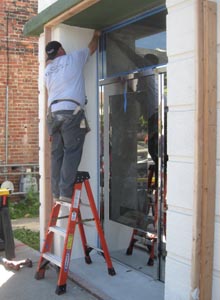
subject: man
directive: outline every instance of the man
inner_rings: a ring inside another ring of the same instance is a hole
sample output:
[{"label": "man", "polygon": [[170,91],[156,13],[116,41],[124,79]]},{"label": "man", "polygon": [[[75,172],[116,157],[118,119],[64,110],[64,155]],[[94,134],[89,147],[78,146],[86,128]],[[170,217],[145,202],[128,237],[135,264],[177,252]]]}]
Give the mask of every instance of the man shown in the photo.
[{"label": "man", "polygon": [[49,42],[46,47],[47,58],[48,64],[45,70],[45,83],[48,94],[48,113],[47,122],[49,134],[51,138],[51,181],[53,198],[54,202],[60,200],[70,202],[72,197],[73,187],[78,167],[81,159],[84,141],[87,130],[87,124],[83,108],[85,104],[85,85],[83,71],[88,58],[96,51],[100,34],[100,31],[95,31],[91,40],[87,47],[67,54],[60,43],[56,41]]}]

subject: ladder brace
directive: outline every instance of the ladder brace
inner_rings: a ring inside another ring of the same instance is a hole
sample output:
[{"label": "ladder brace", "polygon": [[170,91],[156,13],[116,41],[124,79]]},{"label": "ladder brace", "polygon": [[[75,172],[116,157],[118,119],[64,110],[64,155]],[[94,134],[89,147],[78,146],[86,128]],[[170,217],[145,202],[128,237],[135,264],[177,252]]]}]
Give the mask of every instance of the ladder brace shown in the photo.
[{"label": "ladder brace", "polygon": [[[47,264],[51,262],[59,267],[59,275],[56,290],[56,294],[60,295],[66,292],[66,284],[69,268],[76,225],[78,226],[85,257],[85,261],[88,265],[92,263],[90,252],[94,250],[100,251],[105,259],[108,269],[108,274],[112,276],[116,274],[112,264],[107,245],[102,228],[93,196],[89,181],[90,177],[89,172],[77,172],[76,180],[75,180],[71,202],[67,204],[66,202],[62,203],[61,201],[55,203],[52,209],[47,232],[35,276],[37,280],[44,278]],[[99,236],[102,249],[95,248],[88,245],[84,229],[84,222],[94,221]],[[80,199],[83,183],[85,185],[90,207],[94,218],[82,219],[80,209]],[[51,252],[52,250],[54,235],[57,234],[64,236],[64,243],[62,257],[59,257]],[[65,229],[56,225],[57,219],[68,218],[67,228]],[[69,216],[59,216],[60,209],[62,205],[69,207]]]}]

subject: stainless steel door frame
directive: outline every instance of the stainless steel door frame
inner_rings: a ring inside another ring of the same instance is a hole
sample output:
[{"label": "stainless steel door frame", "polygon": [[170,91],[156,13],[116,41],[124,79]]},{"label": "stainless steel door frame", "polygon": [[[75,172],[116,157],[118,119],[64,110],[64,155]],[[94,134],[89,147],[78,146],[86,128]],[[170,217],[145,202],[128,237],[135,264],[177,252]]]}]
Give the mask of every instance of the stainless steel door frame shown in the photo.
[{"label": "stainless steel door frame", "polygon": [[[165,206],[165,189],[166,191],[164,176],[165,156],[164,152],[166,140],[165,123],[166,98],[165,91],[165,85],[166,67],[157,67],[159,68],[145,70],[145,72],[128,74],[122,77],[119,77],[102,80],[99,81],[100,88],[100,92],[102,99],[104,110],[104,154],[104,190],[106,186],[107,187],[104,193],[104,202],[109,203],[108,186],[108,179],[110,167],[109,156],[109,109],[108,96],[103,93],[105,86],[115,85],[115,89],[117,90],[117,84],[121,82],[121,80],[130,80],[137,79],[148,76],[153,75],[157,76],[158,84],[158,109],[159,107],[158,115],[159,119],[158,121],[159,125],[158,140],[158,158],[159,156],[158,165],[158,198],[157,213],[158,217],[157,222],[157,246],[156,248],[157,258],[155,261],[156,272],[154,272],[154,279],[164,281],[164,269],[166,249],[165,235],[166,229],[166,223],[164,218],[165,214],[164,210]],[[109,211],[107,208],[105,215],[109,216]],[[114,87],[112,90],[114,91]]]}]

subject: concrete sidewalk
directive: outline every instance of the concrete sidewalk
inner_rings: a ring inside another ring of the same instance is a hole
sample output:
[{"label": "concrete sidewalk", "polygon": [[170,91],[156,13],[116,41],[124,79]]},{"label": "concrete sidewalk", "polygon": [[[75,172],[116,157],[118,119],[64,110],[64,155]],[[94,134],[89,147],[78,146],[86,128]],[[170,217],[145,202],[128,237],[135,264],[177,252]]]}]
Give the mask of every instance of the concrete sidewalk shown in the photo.
[{"label": "concrete sidewalk", "polygon": [[[0,282],[1,286],[1,293],[2,299],[11,300],[45,300],[49,298],[56,299],[61,296],[63,299],[86,300],[135,300],[133,299],[144,300],[147,298],[153,300],[164,300],[164,283],[156,281],[150,277],[127,266],[115,260],[112,260],[113,266],[116,272],[116,276],[109,276],[106,264],[103,256],[96,253],[91,252],[92,265],[86,264],[84,258],[71,260],[69,271],[69,279],[67,283],[67,293],[60,296],[55,294],[57,282],[57,275],[55,270],[51,266],[45,273],[45,278],[39,281],[34,278],[40,253],[24,245],[20,242],[16,241],[16,259],[20,259],[31,258],[33,262],[33,268],[24,268],[17,272],[5,271],[2,265],[0,270],[1,278],[5,279],[10,278],[5,282]],[[19,220],[12,220],[12,224],[13,228],[25,228],[33,230],[39,230],[39,219],[21,219]]]},{"label": "concrete sidewalk", "polygon": [[35,217],[37,218],[24,218],[11,220],[12,226],[13,229],[22,228],[31,229],[29,230],[35,231],[39,231],[40,229],[39,221],[39,217]]},{"label": "concrete sidewalk", "polygon": [[[98,298],[94,296],[84,288],[83,288],[72,280],[67,280],[67,290],[65,294],[59,296],[55,293],[57,282],[57,273],[55,269],[48,265],[48,268],[45,273],[45,278],[41,280],[35,280],[35,274],[40,253],[31,248],[19,241],[15,239],[15,252],[16,256],[15,261],[30,258],[33,263],[33,267],[29,268],[25,266],[18,271],[6,270],[3,265],[0,265],[0,277],[1,299],[10,300],[37,300],[60,299],[73,300],[71,299],[80,300],[97,300]],[[24,218],[22,219],[11,220],[13,229],[20,228],[24,228],[36,231],[39,231],[39,218]],[[2,251],[0,255],[4,257],[5,253]]]},{"label": "concrete sidewalk", "polygon": [[[25,266],[21,269],[17,271],[6,270],[3,265],[0,265],[0,286],[1,290],[0,294],[2,299],[7,300],[46,300],[50,299],[81,300],[97,300],[98,298],[94,296],[83,288],[74,282],[70,280],[67,281],[67,290],[65,294],[59,296],[55,294],[55,292],[57,281],[57,274],[54,268],[50,267],[47,270],[45,274],[45,278],[41,280],[37,280],[34,278],[39,257],[40,253],[36,251],[25,245],[19,241],[15,240],[15,245],[16,259],[14,260],[19,260],[29,258],[33,261],[33,267],[29,268]],[[4,252],[0,252],[0,256],[4,256]]]}]

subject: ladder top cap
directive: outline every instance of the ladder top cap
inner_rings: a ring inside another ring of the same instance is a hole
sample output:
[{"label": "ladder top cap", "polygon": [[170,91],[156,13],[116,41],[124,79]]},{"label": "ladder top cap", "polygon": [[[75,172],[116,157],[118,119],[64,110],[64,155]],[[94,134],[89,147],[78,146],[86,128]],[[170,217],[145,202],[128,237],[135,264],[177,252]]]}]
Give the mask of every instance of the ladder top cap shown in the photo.
[{"label": "ladder top cap", "polygon": [[75,183],[80,183],[85,181],[86,180],[90,179],[90,177],[89,172],[83,171],[78,171],[76,175],[76,178]]}]

